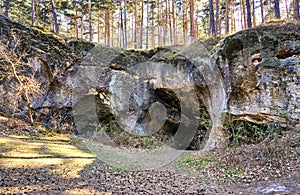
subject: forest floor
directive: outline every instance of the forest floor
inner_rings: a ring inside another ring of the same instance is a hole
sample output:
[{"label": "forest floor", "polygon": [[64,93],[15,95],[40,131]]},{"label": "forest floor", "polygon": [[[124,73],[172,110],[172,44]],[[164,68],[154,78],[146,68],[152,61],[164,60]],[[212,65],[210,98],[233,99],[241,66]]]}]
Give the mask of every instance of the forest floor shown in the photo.
[{"label": "forest floor", "polygon": [[4,118],[0,118],[0,194],[300,194],[300,132],[287,132],[276,141],[265,142],[260,144],[231,147],[225,149],[207,152],[200,151],[196,152],[188,152],[170,164],[162,168],[152,170],[134,171],[127,171],[110,166],[101,161],[93,154],[78,147],[78,143],[74,143],[73,136],[58,134],[51,132],[45,132],[33,127],[13,125]]}]

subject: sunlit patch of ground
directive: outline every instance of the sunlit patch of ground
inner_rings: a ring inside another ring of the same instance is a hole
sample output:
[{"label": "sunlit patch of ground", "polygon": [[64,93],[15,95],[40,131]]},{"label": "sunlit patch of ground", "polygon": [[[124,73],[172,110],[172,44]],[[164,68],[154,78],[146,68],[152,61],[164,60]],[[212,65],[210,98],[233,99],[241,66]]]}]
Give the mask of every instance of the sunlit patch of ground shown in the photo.
[{"label": "sunlit patch of ground", "polygon": [[[37,193],[40,191],[41,191],[46,188],[51,189],[57,187],[54,185],[42,185],[44,186],[36,185],[27,185],[25,186],[7,187],[0,187],[0,192],[9,192],[9,194],[20,194],[18,193],[24,194]],[[67,191],[63,193],[67,195],[82,195],[87,194],[104,195],[109,195],[109,193],[100,191],[98,190],[87,188],[82,189],[76,188],[74,189],[65,190]]]},{"label": "sunlit patch of ground", "polygon": [[[82,170],[86,165],[91,164],[95,160],[95,156],[92,154],[81,150],[69,144],[68,138],[63,136],[61,137],[42,137],[37,140],[34,140],[29,137],[23,136],[12,136],[8,137],[0,137],[0,166],[7,168],[20,168],[24,167],[31,168],[40,168],[48,166],[55,166],[57,169],[53,169],[51,174],[56,174],[60,175],[65,178],[66,177],[70,178],[79,177],[78,172]],[[55,140],[61,140],[59,141],[53,141]]]},{"label": "sunlit patch of ground", "polygon": [[108,195],[110,193],[102,192],[100,191],[87,188],[85,189],[75,189],[77,188],[66,191],[66,194],[69,195],[75,195],[90,194],[104,195]]}]

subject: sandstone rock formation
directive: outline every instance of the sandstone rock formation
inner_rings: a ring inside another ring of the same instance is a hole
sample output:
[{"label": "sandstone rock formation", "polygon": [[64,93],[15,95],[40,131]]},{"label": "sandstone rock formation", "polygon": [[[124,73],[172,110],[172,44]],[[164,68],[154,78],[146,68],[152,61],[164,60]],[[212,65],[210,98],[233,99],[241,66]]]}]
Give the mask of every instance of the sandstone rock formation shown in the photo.
[{"label": "sandstone rock formation", "polygon": [[0,96],[1,112],[7,115],[12,115],[28,121],[28,111],[32,109],[34,120],[42,125],[63,129],[74,129],[75,125],[80,134],[97,138],[112,139],[121,144],[120,138],[129,134],[146,136],[155,135],[162,141],[175,144],[177,148],[183,149],[189,146],[192,150],[204,148],[209,149],[223,146],[227,140],[227,128],[223,123],[229,121],[247,121],[259,124],[277,123],[289,129],[297,128],[299,113],[299,86],[300,81],[299,68],[300,41],[299,26],[295,25],[269,26],[259,27],[237,33],[224,39],[209,52],[199,40],[187,47],[177,46],[158,48],[148,51],[129,51],[101,46],[86,42],[74,40],[64,40],[51,34],[15,22],[3,16],[0,16],[1,51],[9,52],[13,49],[16,58],[20,59],[19,75],[28,82],[31,78],[37,87],[35,92],[30,91],[30,109],[26,103],[24,94],[20,93],[20,85],[11,71],[11,67],[5,58],[1,56]]},{"label": "sandstone rock formation", "polygon": [[243,31],[226,38],[214,51],[214,57],[223,75],[227,97],[227,113],[236,119],[240,119],[257,123],[276,122],[281,122],[291,125],[287,128],[295,128],[299,118],[299,105],[300,91],[299,84],[300,74],[299,65],[300,43],[299,25],[290,25],[266,26]]}]

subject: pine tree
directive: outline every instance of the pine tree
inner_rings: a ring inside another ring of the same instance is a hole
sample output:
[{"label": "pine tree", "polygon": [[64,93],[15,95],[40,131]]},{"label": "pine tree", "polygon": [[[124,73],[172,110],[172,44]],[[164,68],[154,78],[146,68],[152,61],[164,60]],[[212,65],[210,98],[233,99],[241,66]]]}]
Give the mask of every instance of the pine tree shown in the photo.
[{"label": "pine tree", "polygon": [[216,12],[214,13],[216,13],[215,28],[216,34],[219,34],[219,23],[220,19],[219,14],[219,0],[216,0],[216,4],[215,2],[216,6]]},{"label": "pine tree", "polygon": [[105,43],[106,45],[110,45],[110,10],[111,9],[107,8],[105,10]]},{"label": "pine tree", "polygon": [[274,6],[275,14],[275,18],[280,19],[280,9],[279,0],[274,0]]},{"label": "pine tree", "polygon": [[35,0],[31,0],[31,25],[34,25],[35,21]]},{"label": "pine tree", "polygon": [[246,0],[246,4],[247,14],[247,24],[248,28],[251,28],[252,27],[251,14],[250,0]]},{"label": "pine tree", "polygon": [[92,5],[91,0],[88,0],[88,15],[89,29],[89,41],[92,42],[93,40],[93,36],[92,21]]},{"label": "pine tree", "polygon": [[264,11],[263,4],[263,0],[260,0],[260,4],[261,14],[262,23],[266,22],[264,20]]},{"label": "pine tree", "polygon": [[5,9],[4,15],[7,17],[9,17],[10,4],[10,0],[6,0]]},{"label": "pine tree", "polygon": [[209,22],[210,30],[210,34],[211,36],[215,36],[216,35],[215,28],[214,15],[213,0],[209,0],[209,11],[210,15],[209,13],[210,18]]},{"label": "pine tree", "polygon": [[226,36],[229,32],[229,0],[225,0],[225,8],[226,6],[225,10],[226,8],[225,15],[225,30]]},{"label": "pine tree", "polygon": [[194,20],[194,0],[191,0],[190,3],[190,35],[191,41],[194,41],[195,37],[195,33]]},{"label": "pine tree", "polygon": [[57,14],[56,13],[54,0],[50,0],[53,17],[53,21],[55,26],[55,33],[58,34],[59,34],[59,27],[57,19]]},{"label": "pine tree", "polygon": [[140,43],[139,48],[142,49],[143,47],[143,29],[144,15],[144,0],[142,0],[141,3],[141,14],[140,29],[140,38],[139,45]]},{"label": "pine tree", "polygon": [[122,44],[123,48],[127,48],[127,29],[126,22],[127,18],[126,7],[126,0],[123,0],[122,3],[122,13],[121,11],[122,15],[121,13],[122,19],[121,17],[122,21],[121,20],[122,24],[122,26],[121,24],[122,30]]},{"label": "pine tree", "polygon": [[295,18],[296,20],[300,20],[299,9],[299,0],[294,0],[294,6]]}]

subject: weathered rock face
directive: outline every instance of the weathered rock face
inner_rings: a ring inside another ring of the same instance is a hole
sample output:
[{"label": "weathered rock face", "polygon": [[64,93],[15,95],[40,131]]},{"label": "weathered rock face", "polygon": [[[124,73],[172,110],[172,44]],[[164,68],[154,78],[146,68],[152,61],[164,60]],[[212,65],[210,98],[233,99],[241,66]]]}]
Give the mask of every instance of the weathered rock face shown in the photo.
[{"label": "weathered rock face", "polygon": [[[289,128],[295,128],[299,117],[298,105],[300,100],[299,89],[300,78],[299,71],[300,37],[299,31],[300,27],[293,25],[260,27],[240,32],[224,39],[221,43],[209,52],[199,41],[187,47],[175,46],[147,51],[127,51],[101,46],[86,42],[66,41],[59,39],[51,34],[46,34],[36,29],[30,28],[0,16],[0,34],[2,45],[0,49],[1,53],[0,102],[4,106],[0,108],[1,112],[27,120],[29,108],[24,95],[27,91],[34,120],[46,126],[50,126],[62,129],[74,128],[74,119],[77,130],[84,135],[88,136],[101,137],[101,132],[106,131],[105,138],[114,139],[117,143],[121,143],[122,136],[129,134],[148,136],[154,135],[162,141],[175,144],[177,148],[183,149],[189,146],[192,149],[206,148],[221,147],[227,140],[225,133],[224,120],[239,120],[259,123],[282,122]],[[16,68],[25,87],[30,81],[34,84],[28,86],[30,90],[20,91],[20,83],[13,74],[11,66],[5,58],[5,52],[11,54],[22,63]],[[19,57],[25,52],[25,57]],[[10,53],[14,47],[14,53]]]},{"label": "weathered rock face", "polygon": [[227,99],[227,111],[233,119],[238,120],[252,121],[256,123],[277,122],[282,122],[287,123],[289,128],[294,128],[299,118],[299,113],[300,87],[299,63],[300,45],[300,33],[299,35],[300,26],[296,25],[285,25],[283,26],[270,26],[260,27],[240,32],[225,39],[215,51],[214,58],[222,73],[224,79]]},{"label": "weathered rock face", "polygon": [[[72,68],[78,59],[73,53],[72,48],[68,47],[65,41],[56,36],[51,33],[47,34],[35,28],[31,28],[16,22],[0,15],[1,66],[0,89],[0,102],[1,106],[0,111],[9,115],[13,115],[26,121],[30,120],[28,114],[30,109],[35,122],[40,122],[45,126],[60,128],[67,128],[71,126],[72,122],[70,113],[71,109],[71,93],[69,86],[65,85],[68,75],[72,75]],[[30,102],[29,106],[26,102],[26,93]],[[16,74],[14,74],[13,65],[15,66]]]}]

